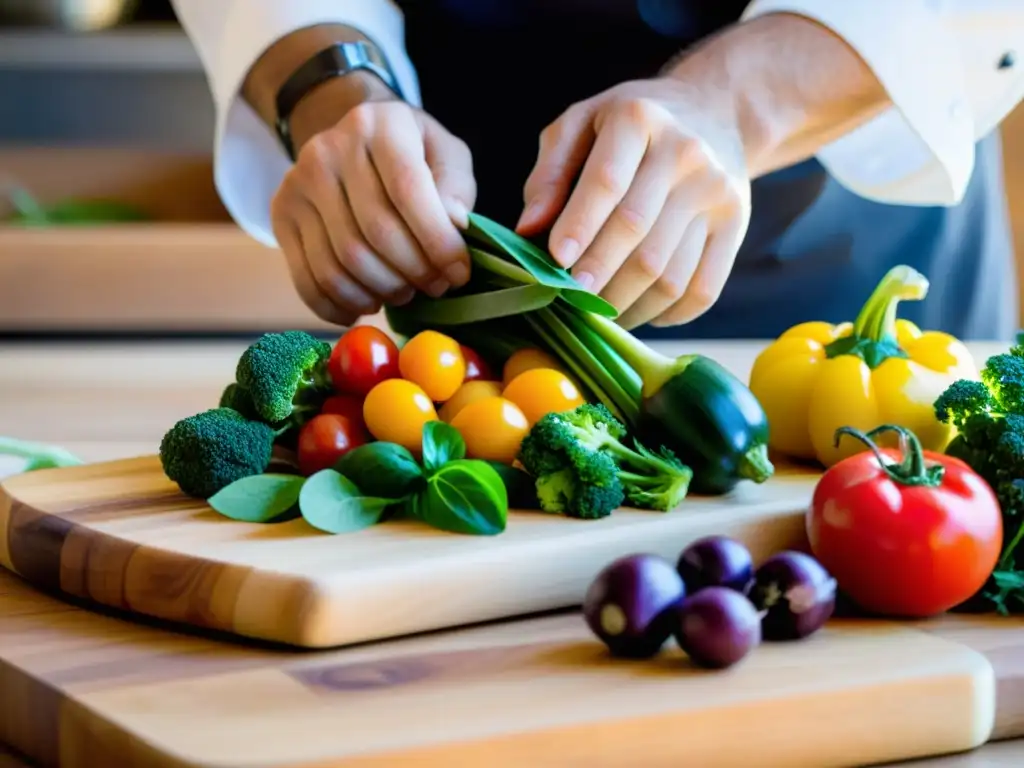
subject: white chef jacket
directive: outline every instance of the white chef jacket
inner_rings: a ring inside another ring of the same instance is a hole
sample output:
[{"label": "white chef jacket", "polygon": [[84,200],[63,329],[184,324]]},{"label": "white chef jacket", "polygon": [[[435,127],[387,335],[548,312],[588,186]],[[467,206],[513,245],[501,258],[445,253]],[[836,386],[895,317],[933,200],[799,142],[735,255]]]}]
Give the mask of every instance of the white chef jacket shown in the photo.
[{"label": "white chef jacket", "polygon": [[[974,166],[975,141],[992,131],[1024,96],[1024,0],[752,0],[742,19],[783,11],[804,15],[828,27],[857,51],[886,88],[894,104],[881,115],[822,148],[816,157],[835,179],[856,194],[884,203],[952,206],[962,199]],[[409,101],[420,104],[416,70],[403,48],[403,15],[391,0],[172,0],[172,5],[202,60],[216,106],[215,183],[227,209],[243,229],[267,246],[276,244],[270,221],[270,202],[291,163],[275,136],[240,96],[241,85],[252,64],[271,44],[292,31],[315,24],[342,23],[360,30],[383,48]],[[999,63],[1016,60],[1011,67]]]}]

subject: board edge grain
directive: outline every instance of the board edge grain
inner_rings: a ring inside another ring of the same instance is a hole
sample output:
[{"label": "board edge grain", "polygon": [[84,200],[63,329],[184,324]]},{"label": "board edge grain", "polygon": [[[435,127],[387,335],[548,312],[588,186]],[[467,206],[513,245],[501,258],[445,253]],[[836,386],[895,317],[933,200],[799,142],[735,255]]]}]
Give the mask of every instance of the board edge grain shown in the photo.
[{"label": "board edge grain", "polygon": [[[303,622],[307,612],[320,604],[320,587],[310,578],[198,557],[142,544],[84,526],[59,515],[43,512],[18,498],[8,479],[0,483],[0,564],[37,588],[108,608],[171,622],[181,631],[197,628],[305,648],[309,631]],[[287,604],[300,604],[299,610],[284,612],[262,610],[269,590],[287,595]],[[97,555],[102,555],[103,569],[89,567]],[[42,470],[32,473],[37,481],[44,472],[62,470]]]}]

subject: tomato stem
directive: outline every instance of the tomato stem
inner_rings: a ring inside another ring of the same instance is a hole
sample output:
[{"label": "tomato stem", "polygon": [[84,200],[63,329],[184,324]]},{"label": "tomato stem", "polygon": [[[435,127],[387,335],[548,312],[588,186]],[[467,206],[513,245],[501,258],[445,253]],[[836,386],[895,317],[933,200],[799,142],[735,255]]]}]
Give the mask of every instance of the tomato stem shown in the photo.
[{"label": "tomato stem", "polygon": [[[864,443],[874,454],[880,466],[893,481],[900,484],[913,486],[936,487],[940,485],[944,476],[945,469],[942,465],[926,463],[922,446],[916,435],[908,429],[895,425],[882,425],[866,433],[851,427],[841,427],[835,433],[834,444],[837,448],[843,435],[848,435]],[[894,464],[883,455],[873,438],[884,432],[896,432],[899,436],[902,461]]]}]

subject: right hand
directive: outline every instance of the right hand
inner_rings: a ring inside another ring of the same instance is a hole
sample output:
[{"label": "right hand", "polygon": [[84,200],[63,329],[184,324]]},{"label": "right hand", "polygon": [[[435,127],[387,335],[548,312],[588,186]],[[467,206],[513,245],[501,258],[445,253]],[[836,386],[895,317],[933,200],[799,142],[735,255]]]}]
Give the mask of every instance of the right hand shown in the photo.
[{"label": "right hand", "polygon": [[469,255],[460,233],[475,202],[476,188],[469,148],[427,114],[401,101],[367,101],[349,110],[338,123],[306,140],[273,200],[271,210],[274,233],[284,253],[297,291],[308,307],[324,321],[350,326],[361,316],[378,312],[384,304],[398,305],[409,301],[418,289],[435,297],[469,279]]}]

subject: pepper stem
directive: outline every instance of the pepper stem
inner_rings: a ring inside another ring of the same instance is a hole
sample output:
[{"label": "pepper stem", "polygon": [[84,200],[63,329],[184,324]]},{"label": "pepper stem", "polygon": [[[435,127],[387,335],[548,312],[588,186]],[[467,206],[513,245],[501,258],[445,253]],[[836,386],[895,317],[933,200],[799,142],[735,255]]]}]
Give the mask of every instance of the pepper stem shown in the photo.
[{"label": "pepper stem", "polygon": [[921,300],[926,297],[929,287],[929,282],[925,276],[910,266],[900,265],[891,269],[881,280],[863,306],[854,323],[852,336],[861,339],[868,339],[878,342],[889,339],[896,340],[896,313],[899,302],[903,300]]},{"label": "pepper stem", "polygon": [[[842,427],[837,430],[834,437],[834,445],[837,449],[843,435],[849,435],[864,443],[874,454],[879,464],[891,480],[899,484],[912,486],[936,487],[941,484],[946,469],[940,464],[927,465],[920,441],[912,431],[898,425],[882,425],[866,433],[851,427]],[[902,461],[893,465],[881,452],[873,438],[884,432],[896,432],[899,436]]]}]

